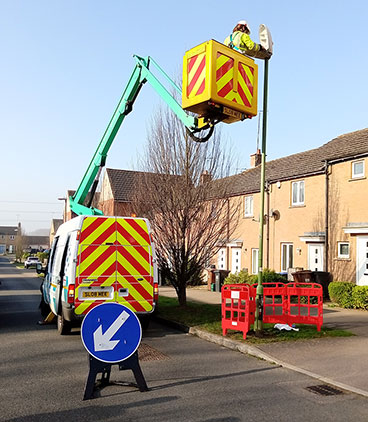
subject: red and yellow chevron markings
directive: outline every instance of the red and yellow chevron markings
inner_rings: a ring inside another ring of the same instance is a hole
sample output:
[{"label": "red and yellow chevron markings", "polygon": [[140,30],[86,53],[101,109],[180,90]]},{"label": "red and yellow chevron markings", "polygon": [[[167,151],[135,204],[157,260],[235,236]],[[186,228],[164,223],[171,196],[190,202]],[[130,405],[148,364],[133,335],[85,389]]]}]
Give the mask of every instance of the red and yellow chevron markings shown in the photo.
[{"label": "red and yellow chevron markings", "polygon": [[111,276],[116,270],[116,249],[114,246],[116,239],[116,229],[115,218],[90,217],[84,220],[80,238],[78,264],[77,271],[77,275],[82,276],[90,276],[94,275],[101,276]]},{"label": "red and yellow chevron markings", "polygon": [[[114,286],[114,301],[124,304],[134,311],[139,312],[145,312],[153,310],[153,276],[152,249],[147,223],[142,219],[87,217],[84,222],[80,236],[80,242],[78,254],[78,262],[76,272],[77,279],[76,294],[76,314],[85,314],[93,307],[105,301],[95,299],[79,300],[78,291],[80,286],[86,278],[95,279],[87,284],[91,286]],[[121,296],[118,289],[123,286],[129,292],[128,296]]]},{"label": "red and yellow chevron markings", "polygon": [[128,289],[129,293],[129,297],[122,297],[118,296],[118,301],[123,304],[129,303],[134,307],[136,312],[149,311],[153,309],[153,274],[152,251],[147,226],[144,220],[123,219],[125,220],[117,220],[117,281],[123,287]]},{"label": "red and yellow chevron markings", "polygon": [[84,220],[80,237],[80,244],[93,244],[112,243],[116,240],[115,231],[115,218],[88,217]]},{"label": "red and yellow chevron markings", "polygon": [[254,68],[251,67],[242,63],[238,63],[238,67],[237,84],[234,83],[234,60],[224,54],[218,53],[216,63],[216,75],[217,95],[228,100],[244,106],[251,107],[253,98],[254,82]]},{"label": "red and yellow chevron markings", "polygon": [[129,295],[124,297],[117,295],[117,302],[127,306],[133,310],[137,312],[150,312],[153,308],[153,292],[152,277],[148,276],[142,277],[128,277],[118,276],[117,278],[118,284],[117,288],[119,289],[121,287],[128,289]]},{"label": "red and yellow chevron markings", "polygon": [[150,240],[148,232],[147,224],[144,220],[136,219],[130,219],[117,219],[117,243],[123,245],[150,245]]},{"label": "red and yellow chevron markings", "polygon": [[206,71],[206,56],[204,51],[203,53],[192,56],[188,61],[187,66],[187,73],[188,77],[187,81],[187,97],[192,98],[203,93],[205,88],[205,84],[206,78],[205,79]]}]

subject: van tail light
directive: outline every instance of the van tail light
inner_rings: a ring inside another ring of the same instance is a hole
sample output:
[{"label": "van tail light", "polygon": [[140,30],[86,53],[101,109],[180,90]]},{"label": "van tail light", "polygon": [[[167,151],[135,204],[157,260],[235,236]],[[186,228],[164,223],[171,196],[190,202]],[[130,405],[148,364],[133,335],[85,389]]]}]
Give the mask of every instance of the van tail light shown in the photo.
[{"label": "van tail light", "polygon": [[75,287],[74,285],[70,285],[68,286],[67,303],[72,304],[74,303],[75,291]]},{"label": "van tail light", "polygon": [[158,283],[154,283],[154,302],[158,303],[156,302],[158,302],[159,290]]},{"label": "van tail light", "polygon": [[76,240],[79,241],[80,237],[80,232],[81,234],[80,230],[77,231]]}]

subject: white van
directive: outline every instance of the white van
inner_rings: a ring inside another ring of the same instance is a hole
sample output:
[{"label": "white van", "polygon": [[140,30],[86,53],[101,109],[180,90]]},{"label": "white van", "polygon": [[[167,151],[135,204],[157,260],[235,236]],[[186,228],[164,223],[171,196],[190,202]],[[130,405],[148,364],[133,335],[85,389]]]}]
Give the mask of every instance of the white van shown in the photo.
[{"label": "white van", "polygon": [[69,334],[73,321],[80,321],[95,306],[104,302],[115,302],[123,304],[135,312],[140,319],[143,327],[147,325],[151,314],[154,310],[158,299],[158,276],[154,246],[152,242],[150,226],[148,220],[141,218],[93,216],[78,216],[60,226],[56,234],[51,248],[49,260],[45,271],[46,275],[41,287],[42,294],[41,309],[44,316],[50,311],[57,316],[57,327],[60,334]]}]

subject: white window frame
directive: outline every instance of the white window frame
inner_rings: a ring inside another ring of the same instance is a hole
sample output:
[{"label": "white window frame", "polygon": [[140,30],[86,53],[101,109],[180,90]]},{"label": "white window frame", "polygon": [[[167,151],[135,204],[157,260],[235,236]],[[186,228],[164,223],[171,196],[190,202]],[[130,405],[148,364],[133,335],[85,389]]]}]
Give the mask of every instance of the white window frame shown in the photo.
[{"label": "white window frame", "polygon": [[227,252],[226,248],[220,248],[218,252],[218,259],[217,261],[218,269],[227,269]]},{"label": "white window frame", "polygon": [[244,217],[253,217],[254,213],[253,212],[253,196],[245,196],[244,199]]},{"label": "white window frame", "polygon": [[[289,242],[282,242],[281,245],[281,272],[286,272],[289,268],[293,268],[293,243]],[[285,253],[284,250],[286,250],[286,256],[284,260]],[[283,266],[285,262],[286,266]],[[290,254],[290,250],[291,252],[291,257]]]},{"label": "white window frame", "polygon": [[[350,244],[349,242],[345,242],[341,241],[339,242],[338,243],[338,258],[345,259],[349,259],[350,257]],[[342,245],[347,245],[348,247],[348,252],[347,254],[341,253],[341,246],[344,246]]]},{"label": "white window frame", "polygon": [[254,274],[258,274],[259,268],[258,261],[259,263],[259,249],[257,248],[252,248],[251,253],[251,273]]},{"label": "white window frame", "polygon": [[[363,178],[365,175],[365,161],[363,160],[358,160],[353,162],[352,163],[352,178]],[[355,165],[357,164],[362,164],[362,172],[358,173],[355,172]]]},{"label": "white window frame", "polygon": [[[291,187],[291,202],[292,206],[297,206],[304,205],[305,199],[305,184],[304,179],[300,181],[292,182]],[[294,198],[294,190],[296,190],[296,197],[294,201]]]}]

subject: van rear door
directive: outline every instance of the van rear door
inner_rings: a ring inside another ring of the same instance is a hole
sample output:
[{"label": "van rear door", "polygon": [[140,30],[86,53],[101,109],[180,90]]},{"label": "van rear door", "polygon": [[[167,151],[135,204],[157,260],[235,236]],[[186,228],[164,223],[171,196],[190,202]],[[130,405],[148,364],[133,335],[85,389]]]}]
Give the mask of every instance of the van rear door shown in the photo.
[{"label": "van rear door", "polygon": [[78,252],[78,265],[76,270],[75,313],[79,315],[84,315],[95,306],[106,301],[112,301],[120,303],[138,313],[153,312],[153,269],[152,248],[147,220],[143,219],[120,217],[89,217],[84,218],[80,233]]},{"label": "van rear door", "polygon": [[117,218],[117,241],[116,245],[117,253],[117,271],[116,280],[117,302],[126,306],[135,312],[141,313],[153,312],[153,269],[152,248],[147,220],[135,218]]},{"label": "van rear door", "polygon": [[80,232],[79,241],[76,275],[75,304],[75,312],[77,315],[86,314],[93,307],[106,301],[114,301],[115,297],[116,269],[116,221],[115,217],[91,217],[89,216],[84,218]]}]

